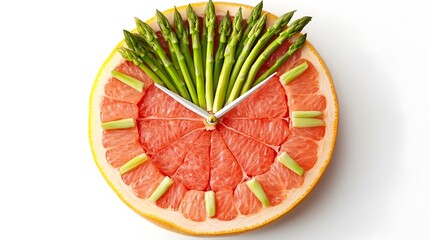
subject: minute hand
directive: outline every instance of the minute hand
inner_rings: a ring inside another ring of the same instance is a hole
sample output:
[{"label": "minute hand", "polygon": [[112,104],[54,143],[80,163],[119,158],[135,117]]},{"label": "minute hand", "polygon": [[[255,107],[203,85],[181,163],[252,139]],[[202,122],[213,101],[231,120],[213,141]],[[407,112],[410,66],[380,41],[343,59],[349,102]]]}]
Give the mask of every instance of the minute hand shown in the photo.
[{"label": "minute hand", "polygon": [[214,114],[215,118],[219,119],[221,117],[224,115],[248,97],[253,93],[260,88],[278,72],[275,72],[269,76],[264,80],[242,95],[224,107]]},{"label": "minute hand", "polygon": [[188,109],[193,112],[206,119],[209,117],[209,113],[202,109],[198,106],[184,98],[166,88],[156,83],[154,83],[155,86],[168,95],[174,99]]}]

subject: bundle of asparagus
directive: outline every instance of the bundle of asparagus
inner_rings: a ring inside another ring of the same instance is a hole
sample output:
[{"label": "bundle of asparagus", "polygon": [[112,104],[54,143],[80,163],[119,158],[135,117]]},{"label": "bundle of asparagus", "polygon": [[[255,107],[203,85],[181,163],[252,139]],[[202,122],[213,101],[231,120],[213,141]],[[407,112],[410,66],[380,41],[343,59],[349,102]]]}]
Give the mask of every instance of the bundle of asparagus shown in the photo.
[{"label": "bundle of asparagus", "polygon": [[[156,33],[147,23],[135,18],[137,32],[133,33],[124,30],[125,41],[128,48],[122,47],[119,51],[123,57],[137,65],[156,82],[196,104],[207,111],[216,113],[226,104],[231,102],[273,73],[293,54],[305,44],[307,34],[300,35],[289,48],[287,52],[282,56],[267,70],[257,78],[256,77],[263,63],[284,43],[300,32],[310,21],[311,17],[305,16],[294,21],[287,27],[295,11],[288,12],[277,19],[272,26],[266,27],[267,14],[262,14],[263,1],[255,6],[251,12],[246,24],[243,24],[243,19],[241,7],[232,20],[228,12],[222,18],[217,28],[214,2],[208,1],[202,21],[202,33],[200,34],[199,17],[189,4],[186,13],[189,27],[187,27],[181,14],[175,8],[174,23],[173,27],[161,11],[156,11],[157,22],[161,33],[168,46],[168,53],[163,49]],[[217,29],[219,36],[219,41],[215,53],[215,33]],[[192,55],[188,45],[192,43]],[[193,39],[189,42],[189,36]]]}]

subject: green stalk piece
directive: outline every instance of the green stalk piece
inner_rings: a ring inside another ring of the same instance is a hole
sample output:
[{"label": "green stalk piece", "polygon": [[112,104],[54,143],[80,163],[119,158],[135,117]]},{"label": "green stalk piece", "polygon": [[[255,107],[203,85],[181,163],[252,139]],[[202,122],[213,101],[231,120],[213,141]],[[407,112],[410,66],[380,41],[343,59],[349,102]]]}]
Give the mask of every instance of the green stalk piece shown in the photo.
[{"label": "green stalk piece", "polygon": [[228,41],[228,39],[231,34],[231,19],[229,13],[229,11],[227,11],[226,16],[225,14],[221,21],[218,28],[219,39],[219,43],[217,51],[215,56],[214,69],[213,79],[214,81],[214,93],[215,95],[220,73],[223,64],[224,58],[224,53],[226,45]]},{"label": "green stalk piece", "polygon": [[288,59],[299,49],[303,46],[304,46],[306,40],[307,34],[303,34],[305,35],[300,36],[289,48],[287,52],[281,57],[266,71],[257,79],[255,81],[252,86],[254,86],[261,82],[276,71],[279,67],[285,63],[287,59]]},{"label": "green stalk piece", "polygon": [[242,33],[242,10],[240,7],[234,19],[232,27],[232,32],[228,41],[224,54],[224,62],[220,74],[215,96],[213,107],[213,112],[215,113],[221,109],[224,105],[226,92],[227,91],[228,83],[231,71],[235,62],[235,51],[238,43],[239,43]]},{"label": "green stalk piece", "polygon": [[280,33],[278,37],[272,42],[267,47],[259,56],[253,64],[247,76],[246,82],[245,82],[241,91],[240,95],[243,94],[249,90],[253,84],[255,78],[260,68],[263,64],[274,51],[284,43],[284,42],[298,33],[311,21],[311,17],[307,16],[301,18],[294,21],[287,29]]},{"label": "green stalk piece", "polygon": [[[205,71],[206,61],[207,42],[207,34],[208,36],[206,23],[205,21],[205,17],[203,17],[201,29],[202,30],[201,35],[201,47],[202,59],[203,71]],[[208,2],[206,6],[205,12],[204,14],[206,15],[208,10],[209,4]]]},{"label": "green stalk piece", "polygon": [[231,92],[233,87],[236,79],[240,71],[242,66],[249,54],[252,48],[254,43],[257,39],[264,28],[267,17],[267,14],[264,14],[257,20],[247,35],[243,35],[243,36],[242,40],[244,38],[248,39],[246,40],[241,52],[238,57],[232,71],[228,85],[226,96],[227,100]]},{"label": "green stalk piece", "polygon": [[215,192],[213,191],[206,191],[205,194],[205,206],[208,217],[212,217],[215,215],[216,211],[216,205]]},{"label": "green stalk piece", "polygon": [[132,118],[125,118],[127,119],[123,119],[106,122],[102,123],[102,125],[101,125],[104,130],[123,129],[130,128],[134,127],[136,124],[135,125],[135,120]]},{"label": "green stalk piece", "polygon": [[155,82],[161,85],[166,86],[169,88],[172,87],[172,89],[177,89],[173,86],[170,86],[170,87],[164,84],[152,70],[144,63],[143,59],[140,58],[137,53],[132,50],[125,48],[119,48],[118,50],[122,57],[127,60],[132,62],[139,67]]},{"label": "green stalk piece", "polygon": [[143,90],[144,85],[143,82],[130,76],[114,70],[111,71],[112,76],[120,81],[125,84],[135,89],[140,92],[144,91]]},{"label": "green stalk piece", "polygon": [[266,207],[270,205],[270,202],[264,190],[258,181],[254,178],[251,179],[246,182],[246,183],[249,188],[256,197],[262,204],[262,205]]},{"label": "green stalk piece", "polygon": [[191,101],[191,98],[187,90],[183,79],[181,79],[160,43],[157,36],[151,27],[146,23],[137,18],[135,18],[137,29],[139,33],[145,40],[155,51],[169,74],[179,94],[187,100]]},{"label": "green stalk piece", "polygon": [[187,67],[191,77],[194,84],[195,86],[196,82],[195,69],[193,61],[192,56],[189,49],[189,31],[185,24],[181,15],[179,11],[175,7],[174,20],[174,25],[176,34],[179,41],[180,48],[183,55],[184,55]]},{"label": "green stalk piece", "polygon": [[148,160],[148,156],[144,153],[143,153],[139,155],[130,160],[122,166],[119,169],[120,174],[122,175],[138,167],[144,163]]},{"label": "green stalk piece", "polygon": [[247,42],[247,38],[244,36],[248,36],[251,29],[255,24],[260,16],[263,6],[263,1],[262,1],[254,7],[250,13],[250,14],[247,20],[247,25],[243,33],[243,37],[238,45],[236,52],[236,58],[238,58],[243,49],[246,42]]},{"label": "green stalk piece", "polygon": [[291,170],[297,174],[301,176],[304,174],[304,169],[292,158],[285,152],[282,152],[277,158],[278,161]]},{"label": "green stalk piece", "polygon": [[196,81],[196,88],[198,99],[198,104],[201,108],[206,109],[205,91],[204,72],[202,60],[202,52],[199,34],[199,20],[190,3],[187,9],[187,15],[189,26],[190,35],[192,36],[193,58],[195,67]]},{"label": "green stalk piece", "polygon": [[215,8],[213,2],[209,0],[206,7],[206,12],[204,21],[206,26],[207,32],[207,45],[205,57],[205,85],[206,107],[207,111],[212,111],[214,96],[214,82],[213,78],[214,64],[214,47],[215,29],[215,25],[216,17]]},{"label": "green stalk piece", "polygon": [[323,112],[321,111],[292,111],[292,115],[291,113],[292,118],[311,118],[318,117],[322,116]]},{"label": "green stalk piece", "polygon": [[170,24],[168,20],[162,12],[156,10],[157,23],[158,23],[161,32],[164,38],[169,44],[173,49],[180,68],[180,70],[185,81],[186,86],[192,100],[196,104],[198,104],[198,99],[196,91],[192,80],[188,70],[184,55],[182,54],[177,37]]},{"label": "green stalk piece", "polygon": [[174,92],[178,93],[165,70],[159,62],[154,56],[147,48],[144,39],[126,30],[123,31],[124,35],[125,41],[128,47],[132,50],[137,53],[137,54],[144,62],[159,78],[169,89],[172,88]]},{"label": "green stalk piece", "polygon": [[315,127],[324,126],[325,125],[323,120],[322,119],[314,118],[292,118],[292,126],[296,128],[302,128]]},{"label": "green stalk piece", "polygon": [[284,85],[286,85],[293,81],[296,78],[306,71],[307,67],[308,69],[308,64],[306,61],[291,69],[287,72],[281,75],[280,78],[280,82]]},{"label": "green stalk piece", "polygon": [[170,177],[166,176],[164,178],[155,190],[148,199],[152,201],[152,202],[156,202],[159,198],[163,196],[166,191],[170,188],[173,183],[173,181]]},{"label": "green stalk piece", "polygon": [[273,36],[279,33],[289,22],[293,15],[295,11],[291,11],[283,15],[275,21],[273,25],[268,28],[265,32],[258,40],[254,47],[253,47],[246,60],[243,64],[236,79],[230,95],[226,102],[227,104],[231,102],[237,98],[241,94],[241,89],[246,79],[248,73],[254,61],[259,55],[260,52],[270,40]]}]

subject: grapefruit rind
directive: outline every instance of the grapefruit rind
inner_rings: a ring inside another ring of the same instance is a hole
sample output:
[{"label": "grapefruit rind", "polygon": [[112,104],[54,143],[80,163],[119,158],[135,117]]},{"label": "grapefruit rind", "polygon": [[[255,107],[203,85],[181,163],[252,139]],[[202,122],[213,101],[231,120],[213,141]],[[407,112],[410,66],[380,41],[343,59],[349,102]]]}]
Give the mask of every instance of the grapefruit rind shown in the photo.
[{"label": "grapefruit rind", "polygon": [[[94,160],[103,177],[121,200],[133,210],[150,221],[160,226],[183,234],[203,236],[230,235],[255,230],[275,221],[290,211],[307,196],[318,182],[329,163],[334,149],[338,126],[338,102],[332,78],[324,61],[314,47],[307,41],[302,49],[302,57],[313,63],[319,73],[320,91],[326,96],[327,106],[323,113],[326,124],[325,137],[319,142],[318,151],[318,160],[311,170],[306,171],[303,185],[299,188],[293,189],[288,192],[288,198],[280,204],[266,208],[258,213],[246,216],[240,215],[235,219],[227,222],[209,218],[203,222],[194,222],[183,217],[180,212],[160,208],[148,199],[144,200],[135,196],[129,186],[124,183],[118,170],[111,167],[106,160],[105,155],[106,151],[102,144],[102,132],[99,107],[104,93],[103,87],[111,76],[110,71],[116,67],[123,60],[117,49],[125,44],[122,40],[114,49],[100,68],[93,85],[90,96],[89,107],[89,141]],[[243,17],[247,18],[252,8],[251,6],[234,3],[222,2],[215,2],[217,15],[224,15],[229,9],[230,15],[235,15],[239,7],[243,8]],[[201,16],[204,12],[206,2],[192,4],[196,13]],[[168,19],[172,21],[174,8],[164,12]],[[277,17],[268,13],[267,24],[272,24]],[[157,30],[155,16],[146,22]],[[187,6],[176,7],[183,16]]]}]

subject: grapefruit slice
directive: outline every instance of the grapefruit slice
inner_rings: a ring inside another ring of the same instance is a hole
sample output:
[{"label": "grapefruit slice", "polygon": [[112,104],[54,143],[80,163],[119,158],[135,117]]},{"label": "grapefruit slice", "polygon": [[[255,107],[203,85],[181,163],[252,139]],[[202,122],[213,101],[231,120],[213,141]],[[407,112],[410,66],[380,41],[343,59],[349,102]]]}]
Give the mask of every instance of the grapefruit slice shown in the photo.
[{"label": "grapefruit slice", "polygon": [[[155,87],[151,78],[133,63],[123,60],[117,49],[126,44],[122,41],[112,52],[101,68],[94,83],[90,98],[89,115],[89,139],[94,159],[100,171],[110,186],[129,207],[152,222],[177,232],[194,235],[218,235],[240,233],[256,229],[274,221],[287,213],[308,195],[319,180],[330,160],[335,142],[338,120],[338,104],[332,80],[324,62],[313,46],[308,42],[291,56],[278,70],[278,74],[261,88],[219,120],[215,127],[206,128],[204,120]],[[294,128],[291,122],[291,111],[320,111],[324,126],[305,128]],[[244,19],[248,18],[252,7],[240,4],[215,2],[216,15],[223,16],[228,11],[233,17],[241,6]],[[278,77],[303,62],[308,63],[308,68],[299,76],[287,84],[282,84]],[[143,91],[139,91],[112,77],[112,70],[128,75],[143,83]],[[136,127],[106,130],[101,128],[102,123],[131,118],[137,123]],[[287,153],[305,171],[302,177],[275,159],[283,153]],[[262,66],[261,71],[268,68],[287,51],[293,39],[282,44]],[[140,162],[129,171],[122,175],[119,170],[121,166],[135,163],[130,160],[147,153],[148,159]],[[214,193],[214,203],[207,207],[216,209],[208,215],[205,198],[206,192]],[[192,4],[197,15],[203,16],[206,3]],[[163,12],[169,20],[173,23],[174,9]],[[155,202],[149,199],[155,191],[164,193]],[[146,22],[155,30],[159,30],[154,17]],[[268,13],[266,25],[271,25],[277,17]],[[186,16],[186,6],[176,7],[182,16]],[[250,189],[248,182],[258,182],[258,190]],[[171,179],[172,183],[163,189],[163,179]],[[160,42],[168,49],[159,32]]]}]

